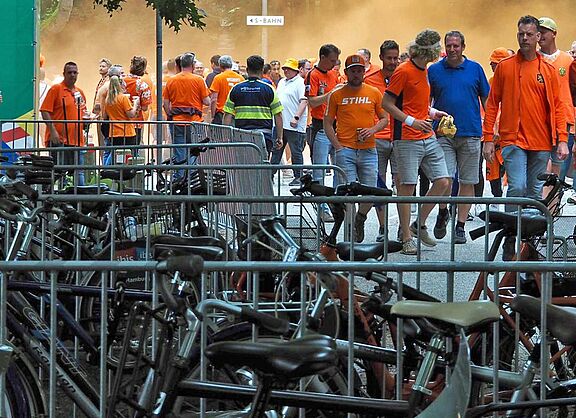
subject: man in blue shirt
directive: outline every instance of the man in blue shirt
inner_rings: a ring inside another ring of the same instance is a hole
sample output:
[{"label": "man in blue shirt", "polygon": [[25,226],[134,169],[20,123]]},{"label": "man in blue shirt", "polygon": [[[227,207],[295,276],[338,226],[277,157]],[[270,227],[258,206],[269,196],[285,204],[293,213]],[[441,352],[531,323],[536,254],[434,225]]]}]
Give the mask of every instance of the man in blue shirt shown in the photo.
[{"label": "man in blue shirt", "polygon": [[[264,59],[256,54],[247,58],[247,65],[248,79],[241,83],[237,84],[231,89],[224,107],[223,125],[233,125],[237,128],[262,132],[266,142],[266,147],[269,155],[274,147],[279,147],[283,144],[282,113],[283,108],[280,102],[275,89],[261,80],[264,63]],[[277,138],[272,139],[273,118],[276,128]]]},{"label": "man in blue shirt", "polygon": [[[450,31],[445,36],[445,43],[446,57],[429,67],[428,73],[431,90],[432,106],[436,109],[444,111],[453,116],[457,131],[456,136],[452,139],[445,136],[439,136],[438,140],[444,152],[448,173],[452,179],[458,169],[459,189],[458,196],[474,196],[474,185],[479,182],[479,170],[480,164],[482,127],[481,123],[480,102],[484,108],[489,91],[489,85],[482,67],[477,62],[467,59],[463,54],[465,47],[465,37],[460,31]],[[466,244],[466,238],[464,226],[471,204],[459,204],[455,234],[455,244]],[[443,238],[446,234],[446,228],[449,218],[449,214],[446,205],[441,205],[434,230],[434,234],[437,239]],[[447,188],[447,196],[452,188]]]}]

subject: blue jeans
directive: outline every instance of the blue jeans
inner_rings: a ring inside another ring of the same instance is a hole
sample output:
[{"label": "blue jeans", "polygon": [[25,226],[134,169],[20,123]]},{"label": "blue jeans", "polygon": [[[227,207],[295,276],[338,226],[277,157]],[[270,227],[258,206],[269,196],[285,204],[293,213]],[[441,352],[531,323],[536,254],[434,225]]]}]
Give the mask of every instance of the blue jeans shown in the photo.
[{"label": "blue jeans", "polygon": [[[334,149],[324,130],[323,129],[317,132],[314,142],[313,140],[313,164],[324,165],[328,163],[328,156],[331,155],[331,161],[335,161]],[[313,169],[313,180],[316,181],[324,185],[325,169]],[[336,174],[333,177],[333,187],[337,186],[338,182]],[[327,212],[328,208],[327,204],[323,203],[320,206],[321,209]]]},{"label": "blue jeans", "polygon": [[[569,151],[567,159],[563,161],[559,176],[560,180],[565,180],[566,177],[570,170],[572,163],[572,148],[574,144],[574,140],[575,138],[574,134],[570,133],[568,136],[568,149]],[[573,189],[576,190],[576,182],[573,182]]]},{"label": "blue jeans", "polygon": [[[341,168],[346,174],[348,182],[357,181],[368,186],[374,187],[377,185],[378,171],[378,155],[375,148],[363,149],[356,149],[344,147],[336,152],[336,165]],[[346,179],[340,178],[338,182],[344,183]]]},{"label": "blue jeans", "polygon": [[[192,143],[192,128],[190,124],[186,125],[173,125],[174,129],[173,136],[173,144],[188,144]],[[172,161],[177,164],[194,164],[194,162],[187,162],[187,157],[189,154],[189,149],[182,147],[173,148],[173,156]],[[184,170],[179,170],[174,173],[173,179],[178,179],[184,176]],[[192,157],[195,162],[196,158]]]},{"label": "blue jeans", "polygon": [[[279,164],[287,144],[289,146],[292,157],[292,164],[297,165],[303,165],[303,151],[305,139],[305,133],[297,132],[298,131],[283,129],[283,144],[281,148],[277,149],[273,149],[271,159],[271,164]],[[301,169],[293,169],[295,179],[301,177]]]},{"label": "blue jeans", "polygon": [[[507,197],[525,197],[535,199],[541,199],[542,193],[543,181],[538,180],[537,176],[542,173],[546,172],[547,165],[550,155],[550,151],[528,151],[513,145],[502,148],[502,156],[504,161],[504,165],[508,179],[508,186]],[[506,205],[505,210],[510,211],[518,210],[516,205]]]}]

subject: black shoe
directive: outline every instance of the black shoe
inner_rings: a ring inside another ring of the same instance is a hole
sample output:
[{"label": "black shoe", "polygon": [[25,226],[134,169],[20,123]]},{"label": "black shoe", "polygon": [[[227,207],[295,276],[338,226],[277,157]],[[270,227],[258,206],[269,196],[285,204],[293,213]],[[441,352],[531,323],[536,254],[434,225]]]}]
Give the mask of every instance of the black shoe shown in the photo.
[{"label": "black shoe", "polygon": [[502,247],[503,248],[502,259],[504,261],[510,261],[514,258],[516,249],[516,237],[514,236],[507,236],[504,240]]},{"label": "black shoe", "polygon": [[434,228],[433,232],[436,239],[441,239],[445,237],[447,232],[446,228],[450,218],[449,211],[439,211]]},{"label": "black shoe", "polygon": [[455,230],[455,234],[454,243],[457,244],[465,244],[467,241],[465,230],[463,227],[460,227],[456,226]]}]

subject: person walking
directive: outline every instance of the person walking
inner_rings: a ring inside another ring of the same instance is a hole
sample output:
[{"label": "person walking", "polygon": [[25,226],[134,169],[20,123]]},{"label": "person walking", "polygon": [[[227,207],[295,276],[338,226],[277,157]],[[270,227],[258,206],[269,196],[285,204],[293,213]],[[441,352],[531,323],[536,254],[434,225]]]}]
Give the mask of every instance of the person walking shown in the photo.
[{"label": "person walking", "polygon": [[[498,110],[501,109],[499,125],[500,144],[508,181],[507,197],[526,197],[536,199],[541,199],[543,182],[538,178],[539,174],[544,173],[553,147],[557,145],[557,156],[560,161],[566,159],[568,153],[565,109],[560,98],[560,88],[556,69],[539,54],[536,49],[541,35],[539,31],[540,25],[538,19],[528,15],[520,18],[517,24],[518,53],[501,61],[496,67],[491,88],[486,107],[486,112],[483,127],[483,155],[489,163],[495,158],[494,131]],[[503,246],[503,260],[513,259],[514,251],[515,237],[506,237]],[[506,205],[506,211],[517,210],[517,205]]]},{"label": "person walking", "polygon": [[[429,67],[428,76],[431,90],[432,106],[447,113],[453,117],[457,130],[455,137],[439,136],[438,140],[444,153],[450,184],[444,196],[449,196],[452,187],[451,180],[457,173],[459,186],[457,194],[460,197],[474,197],[474,187],[479,181],[482,127],[480,104],[484,107],[490,88],[482,66],[463,55],[466,47],[464,35],[459,31],[454,30],[447,33],[443,39],[447,56]],[[454,234],[454,244],[466,244],[465,224],[472,204],[459,204]],[[433,235],[438,239],[444,238],[449,217],[447,204],[440,204]],[[438,127],[437,122],[434,127]]]},{"label": "person walking", "polygon": [[243,81],[244,80],[242,76],[232,70],[233,60],[230,55],[224,55],[219,58],[220,72],[214,78],[210,88],[211,92],[210,98],[211,100],[211,111],[213,116],[212,123],[221,125],[224,113],[224,107],[229,93],[233,86]]},{"label": "person walking", "polygon": [[[421,168],[433,184],[426,196],[443,196],[449,185],[449,177],[442,149],[435,136],[430,119],[438,119],[448,114],[429,108],[430,88],[427,75],[427,65],[438,59],[441,51],[440,36],[436,31],[428,29],[419,33],[409,48],[410,59],[399,65],[392,75],[389,86],[384,95],[382,106],[393,118],[392,130],[394,141],[394,151],[398,167],[398,179],[397,186],[398,196],[412,196],[418,179],[418,169]],[[410,225],[410,204],[401,204],[399,213],[401,234],[403,245],[402,254],[413,255],[417,254],[417,247],[412,235],[419,237],[422,244],[433,248],[437,243],[427,230],[426,221],[435,204],[423,204],[416,221]]]}]

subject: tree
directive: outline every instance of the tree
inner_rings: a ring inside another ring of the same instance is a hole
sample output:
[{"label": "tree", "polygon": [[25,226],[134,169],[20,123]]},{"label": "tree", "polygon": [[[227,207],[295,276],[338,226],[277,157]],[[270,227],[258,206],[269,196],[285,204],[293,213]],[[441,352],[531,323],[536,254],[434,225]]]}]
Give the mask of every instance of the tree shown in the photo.
[{"label": "tree", "polygon": [[[155,10],[157,10],[167,26],[178,32],[183,24],[202,29],[206,24],[202,21],[206,16],[205,11],[197,7],[194,0],[145,0],[147,7],[151,7]],[[127,0],[93,0],[94,6],[103,6],[108,12],[111,15],[118,10],[121,10],[123,4]]]}]

